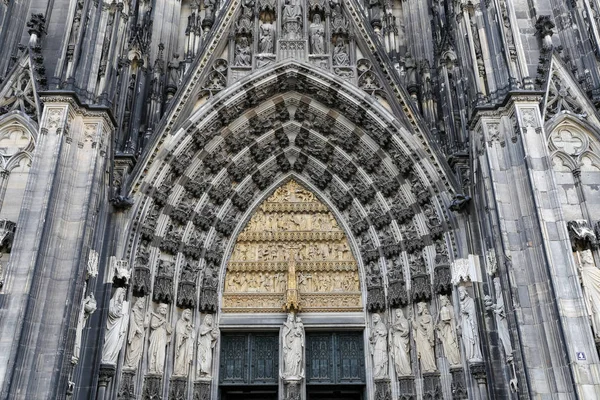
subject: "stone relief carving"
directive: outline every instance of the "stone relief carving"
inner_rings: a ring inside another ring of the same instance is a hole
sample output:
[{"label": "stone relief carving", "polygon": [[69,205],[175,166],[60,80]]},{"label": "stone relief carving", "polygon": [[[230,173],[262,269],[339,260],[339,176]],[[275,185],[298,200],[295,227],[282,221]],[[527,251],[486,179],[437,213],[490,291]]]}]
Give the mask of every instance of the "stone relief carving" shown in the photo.
[{"label": "stone relief carving", "polygon": [[461,365],[460,352],[456,331],[456,322],[454,314],[454,310],[447,295],[443,295],[439,296],[440,302],[440,307],[438,315],[438,322],[436,327],[445,355],[450,367]]},{"label": "stone relief carving", "polygon": [[115,291],[110,301],[103,347],[101,361],[104,364],[116,365],[120,349],[121,350],[126,334],[129,310],[129,304],[125,299],[126,292],[124,288],[118,287]]},{"label": "stone relief carving", "polygon": [[184,309],[180,318],[177,322],[175,328],[175,358],[173,372],[173,376],[188,376],[193,357],[195,338],[194,326],[192,322],[192,313],[190,309]]},{"label": "stone relief carving", "polygon": [[459,286],[458,290],[460,301],[460,311],[461,315],[460,322],[462,339],[466,357],[469,362],[477,363],[482,361],[476,311],[474,301],[469,295],[466,288],[463,286]]},{"label": "stone relief carving", "polygon": [[486,295],[484,299],[486,310],[491,311],[494,315],[499,337],[505,352],[506,360],[510,362],[513,358],[513,353],[508,324],[506,317],[502,291],[500,282],[500,278],[497,277],[493,279],[496,298],[496,303],[493,302],[490,296]]},{"label": "stone relief carving", "polygon": [[379,314],[373,314],[372,319],[372,326],[370,338],[370,352],[373,362],[373,376],[375,379],[382,378],[387,378],[388,374],[388,331],[386,326]]},{"label": "stone relief carving", "polygon": [[417,303],[417,315],[412,323],[415,334],[415,339],[417,352],[417,356],[420,362],[421,370],[424,373],[435,372],[437,369],[435,359],[435,344],[433,320],[429,312],[427,303],[423,302]]},{"label": "stone relief carving", "polygon": [[332,58],[334,66],[350,66],[350,58],[348,52],[346,43],[343,37],[338,37],[336,41],[334,49]]},{"label": "stone relief carving", "polygon": [[282,331],[283,369],[283,377],[290,379],[298,379],[304,377],[304,355],[305,337],[303,324],[300,317],[296,316],[292,313],[288,313],[287,320],[284,324]]},{"label": "stone relief carving", "polygon": [[589,224],[587,220],[574,220],[567,223],[569,234],[572,244],[573,250],[577,250],[581,249],[590,248],[596,246],[598,242],[595,233]]},{"label": "stone relief carving", "polygon": [[395,315],[395,320],[390,328],[389,337],[391,354],[397,376],[409,376],[412,374],[412,370],[410,354],[410,323],[403,313],[402,309],[396,309],[394,313]]},{"label": "stone relief carving", "polygon": [[148,352],[149,361],[148,368],[148,374],[162,374],[164,370],[166,351],[166,345],[170,342],[172,333],[172,328],[167,319],[168,305],[164,303],[160,303],[157,309],[157,313],[152,312],[150,320],[150,334]]},{"label": "stone relief carving", "polygon": [[138,368],[139,362],[142,356],[144,344],[145,330],[149,324],[150,314],[146,312],[146,297],[141,297],[136,300],[130,314],[129,328],[127,342],[127,347],[125,355],[124,368],[135,370]]},{"label": "stone relief carving", "polygon": [[324,37],[325,29],[323,24],[321,21],[321,16],[318,14],[314,14],[312,23],[311,23],[309,28],[311,49],[311,54],[321,54],[325,53],[324,44]]},{"label": "stone relief carving", "polygon": [[199,328],[198,343],[198,356],[197,377],[203,378],[212,376],[212,369],[213,349],[219,336],[219,330],[214,324],[213,316],[209,314],[205,316],[203,322]]},{"label": "stone relief carving", "polygon": [[154,283],[153,300],[157,302],[171,303],[173,299],[173,277],[175,270],[175,264],[173,261],[165,260],[159,260],[158,263],[156,275]]}]

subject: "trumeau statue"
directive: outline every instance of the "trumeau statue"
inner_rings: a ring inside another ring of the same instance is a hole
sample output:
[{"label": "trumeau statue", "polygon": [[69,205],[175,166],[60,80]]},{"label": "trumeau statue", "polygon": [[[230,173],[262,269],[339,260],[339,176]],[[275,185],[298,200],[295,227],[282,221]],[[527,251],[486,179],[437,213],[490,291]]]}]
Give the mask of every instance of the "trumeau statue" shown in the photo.
[{"label": "trumeau statue", "polygon": [[493,279],[494,283],[496,297],[496,301],[495,305],[490,297],[486,295],[484,299],[487,311],[492,311],[495,317],[498,333],[500,339],[504,349],[507,361],[511,361],[513,359],[512,352],[513,351],[510,336],[508,325],[505,312],[502,291],[500,283],[500,279],[497,277]]},{"label": "trumeau statue", "polygon": [[97,305],[96,301],[92,292],[82,301],[82,306],[80,311],[75,340],[73,355],[73,360],[78,360],[80,352],[82,340],[83,330],[90,316],[95,312]]},{"label": "trumeau statue", "polygon": [[395,320],[390,329],[389,335],[391,355],[395,366],[397,377],[412,375],[412,371],[410,355],[410,323],[403,313],[402,309],[395,309]]},{"label": "trumeau statue", "polygon": [[149,346],[148,350],[149,358],[148,373],[153,374],[162,374],[164,370],[166,347],[168,343],[171,340],[172,328],[167,320],[168,304],[160,303],[157,310],[159,314],[153,313],[151,314],[150,325],[151,332],[149,342]]},{"label": "trumeau statue", "polygon": [[421,367],[421,371],[425,373],[430,372],[435,372],[437,369],[435,359],[435,354],[434,350],[435,342],[433,322],[426,303],[424,302],[417,303],[417,316],[413,323],[413,328],[415,332],[415,339],[417,352]]},{"label": "trumeau statue", "polygon": [[199,330],[198,343],[198,364],[197,377],[210,377],[212,368],[213,349],[219,336],[219,330],[214,324],[213,316],[209,314],[205,316]]},{"label": "trumeau statue", "polygon": [[373,361],[373,376],[375,379],[380,378],[386,378],[388,375],[388,350],[387,328],[385,324],[381,319],[380,314],[373,314],[372,320],[373,324],[370,339],[370,351]]},{"label": "trumeau statue", "polygon": [[595,338],[600,338],[600,269],[596,267],[591,250],[585,250],[580,252],[579,251],[581,280],[582,282],[584,294],[584,298],[588,313],[590,317]]},{"label": "trumeau statue", "polygon": [[282,335],[282,343],[284,364],[283,375],[286,378],[299,378],[303,377],[303,367],[304,363],[303,359],[304,349],[304,330],[302,322],[299,317],[294,318],[294,313],[288,313],[287,321],[284,324]]},{"label": "trumeau statue", "polygon": [[142,297],[137,300],[132,308],[130,315],[128,338],[128,344],[125,357],[124,367],[128,369],[137,369],[143,352],[145,330],[148,326],[149,322],[149,315],[145,311],[145,298]]},{"label": "trumeau statue", "polygon": [[476,311],[474,301],[469,295],[465,287],[459,285],[458,289],[460,301],[461,323],[461,331],[466,358],[470,362],[481,362],[482,360],[478,330]]},{"label": "trumeau statue", "polygon": [[119,353],[125,339],[128,319],[128,303],[125,299],[125,289],[119,286],[115,291],[110,301],[107,322],[107,326],[102,353],[101,362],[104,364],[109,364],[116,365]]},{"label": "trumeau statue", "polygon": [[193,356],[195,335],[194,332],[194,327],[192,323],[192,313],[190,309],[185,309],[182,314],[181,318],[177,321],[175,329],[175,357],[173,375],[178,376],[187,376],[192,362]]},{"label": "trumeau statue", "polygon": [[460,351],[456,334],[456,324],[453,307],[448,297],[444,295],[440,295],[440,307],[438,316],[439,320],[437,324],[438,337],[440,338],[446,358],[451,367],[454,366],[458,366],[461,364]]}]

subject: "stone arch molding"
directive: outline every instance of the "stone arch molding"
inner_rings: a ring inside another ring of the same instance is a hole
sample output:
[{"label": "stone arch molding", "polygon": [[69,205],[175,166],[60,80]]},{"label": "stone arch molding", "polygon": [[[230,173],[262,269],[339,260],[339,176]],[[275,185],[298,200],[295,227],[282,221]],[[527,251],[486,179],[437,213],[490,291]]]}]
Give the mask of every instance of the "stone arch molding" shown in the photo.
[{"label": "stone arch molding", "polygon": [[548,128],[548,144],[549,150],[553,157],[559,157],[563,162],[562,164],[568,166],[570,170],[582,169],[594,170],[600,166],[597,154],[600,152],[600,134],[597,129],[586,121],[574,115],[565,113],[555,120]]},{"label": "stone arch molding", "polygon": [[[347,83],[343,83],[327,73],[296,62],[286,62],[247,78],[239,84],[218,94],[193,114],[173,136],[162,139],[145,160],[145,173],[131,186],[137,201],[127,254],[134,267],[133,286],[137,295],[152,294],[155,300],[197,306],[204,311],[217,311],[218,285],[226,250],[232,248],[241,218],[256,200],[264,198],[267,188],[291,173],[314,186],[350,229],[348,236],[358,244],[357,258],[365,268],[362,287],[368,288],[366,309],[373,311],[408,303],[411,298],[431,298],[433,292],[448,290],[450,286],[449,259],[453,257],[453,239],[447,207],[454,191],[430,148],[414,138],[410,130],[370,96]],[[183,275],[190,277],[190,299],[176,299],[176,288]]]}]

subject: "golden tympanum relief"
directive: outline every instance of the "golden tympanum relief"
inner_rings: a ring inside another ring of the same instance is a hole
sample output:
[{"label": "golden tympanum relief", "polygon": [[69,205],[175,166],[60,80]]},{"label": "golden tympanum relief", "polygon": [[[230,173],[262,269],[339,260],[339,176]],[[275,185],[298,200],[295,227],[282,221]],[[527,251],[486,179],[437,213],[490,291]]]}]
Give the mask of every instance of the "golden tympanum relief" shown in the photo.
[{"label": "golden tympanum relief", "polygon": [[357,263],[353,257],[344,233],[327,207],[310,192],[292,180],[275,191],[258,209],[238,239],[227,268],[223,299],[223,312],[278,312],[283,310],[292,311],[362,311],[362,304]]}]

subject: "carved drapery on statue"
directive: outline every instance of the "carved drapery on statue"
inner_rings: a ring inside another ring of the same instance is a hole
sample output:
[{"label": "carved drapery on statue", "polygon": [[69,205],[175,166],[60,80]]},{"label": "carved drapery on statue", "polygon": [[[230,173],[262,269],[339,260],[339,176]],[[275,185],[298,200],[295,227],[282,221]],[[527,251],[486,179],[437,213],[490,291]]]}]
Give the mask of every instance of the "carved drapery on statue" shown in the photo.
[{"label": "carved drapery on statue", "polygon": [[280,312],[283,306],[287,310],[318,311],[362,311],[362,304],[357,264],[352,255],[345,235],[326,206],[317,200],[313,194],[292,180],[278,189],[258,209],[238,239],[227,269],[223,299],[223,312]]}]

